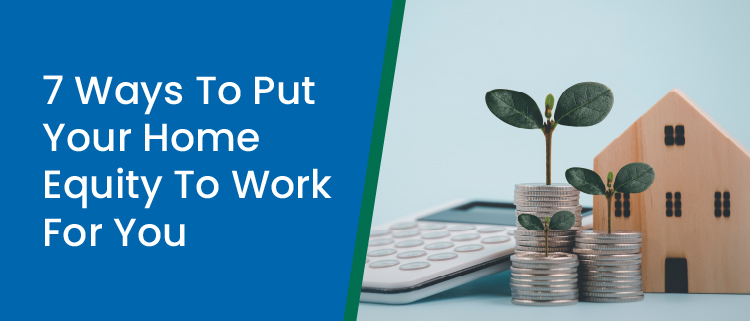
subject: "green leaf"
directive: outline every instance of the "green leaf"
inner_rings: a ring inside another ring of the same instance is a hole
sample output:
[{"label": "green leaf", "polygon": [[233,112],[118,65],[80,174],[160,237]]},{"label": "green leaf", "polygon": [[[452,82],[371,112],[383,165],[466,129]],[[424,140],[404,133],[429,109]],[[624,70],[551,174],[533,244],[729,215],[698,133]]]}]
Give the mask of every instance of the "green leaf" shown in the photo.
[{"label": "green leaf", "polygon": [[559,97],[554,115],[555,121],[562,125],[579,127],[595,125],[604,120],[611,110],[613,105],[613,94],[610,88],[602,84],[593,82],[583,82],[572,86],[564,91]]},{"label": "green leaf", "polygon": [[538,129],[543,127],[543,117],[538,107],[532,98],[525,93],[501,89],[497,89],[487,92],[485,97],[486,103],[492,113],[501,120],[506,123],[519,128],[530,129]]},{"label": "green leaf", "polygon": [[583,168],[574,167],[567,170],[565,174],[567,182],[582,192],[592,195],[604,195],[606,191],[604,184],[600,176],[593,171]]},{"label": "green leaf", "polygon": [[518,221],[521,225],[523,227],[527,229],[528,230],[544,230],[544,226],[541,220],[537,217],[533,215],[527,214],[522,214],[518,216]]},{"label": "green leaf", "polygon": [[549,223],[549,230],[568,230],[574,226],[576,222],[575,214],[569,211],[559,211],[553,215]]},{"label": "green leaf", "polygon": [[655,179],[655,173],[652,167],[648,164],[635,162],[627,165],[620,169],[615,179],[614,188],[615,192],[630,193],[639,193],[648,189]]}]

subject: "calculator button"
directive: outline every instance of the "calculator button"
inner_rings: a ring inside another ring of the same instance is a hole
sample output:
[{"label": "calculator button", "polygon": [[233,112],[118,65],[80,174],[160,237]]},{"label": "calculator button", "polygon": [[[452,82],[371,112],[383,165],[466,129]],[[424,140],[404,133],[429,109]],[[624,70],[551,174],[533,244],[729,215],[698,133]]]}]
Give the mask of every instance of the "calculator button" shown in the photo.
[{"label": "calculator button", "polygon": [[370,237],[376,237],[386,235],[390,233],[390,231],[386,230],[372,230],[370,233]]},{"label": "calculator button", "polygon": [[426,253],[425,251],[417,250],[415,251],[411,251],[400,253],[397,256],[397,258],[404,259],[408,259],[420,257],[426,255]]},{"label": "calculator button", "polygon": [[478,251],[484,249],[484,246],[477,244],[473,244],[469,245],[466,245],[455,248],[455,251],[458,252],[471,252]]},{"label": "calculator button", "polygon": [[450,235],[451,234],[447,231],[434,231],[436,232],[431,232],[423,234],[422,237],[422,238],[427,239],[436,239],[446,237]]},{"label": "calculator button", "polygon": [[483,239],[482,238],[482,243],[489,244],[496,244],[510,241],[510,237],[506,236],[495,236],[491,237],[487,237]]},{"label": "calculator button", "polygon": [[481,236],[478,234],[474,233],[470,233],[468,234],[464,234],[455,236],[450,239],[453,241],[466,241],[478,239]]},{"label": "calculator button", "polygon": [[428,250],[437,250],[449,248],[453,246],[454,244],[451,242],[435,242],[437,243],[432,243],[425,246],[424,248]]},{"label": "calculator button", "polygon": [[512,236],[515,235],[516,231],[517,230],[508,230],[507,234]]},{"label": "calculator button", "polygon": [[369,242],[369,246],[379,246],[389,244],[393,242],[393,239],[389,238],[383,238],[379,239],[376,239],[372,240]]},{"label": "calculator button", "polygon": [[506,230],[506,228],[505,227],[501,227],[497,226],[499,227],[489,227],[483,228],[478,230],[478,232],[483,233],[493,233]]},{"label": "calculator button", "polygon": [[449,228],[447,229],[450,231],[463,231],[474,230],[476,227],[472,225],[457,225]]},{"label": "calculator button", "polygon": [[447,226],[444,224],[434,223],[432,224],[424,224],[420,226],[420,229],[425,230],[440,230],[445,228]]},{"label": "calculator button", "polygon": [[367,255],[371,257],[376,257],[385,256],[393,254],[397,252],[395,249],[381,249],[377,250],[369,251]]},{"label": "calculator button", "polygon": [[428,260],[433,261],[445,261],[457,258],[459,256],[455,253],[450,252],[446,253],[441,253],[432,255],[427,258]]},{"label": "calculator button", "polygon": [[424,243],[423,241],[418,239],[413,239],[415,240],[408,240],[399,242],[395,244],[395,247],[401,248],[418,246],[423,244]]},{"label": "calculator button", "polygon": [[391,225],[390,229],[395,230],[403,230],[415,228],[417,225],[417,223],[415,222],[400,222],[402,223],[398,223]]},{"label": "calculator button", "polygon": [[417,270],[426,268],[430,266],[431,265],[427,262],[413,262],[415,263],[410,263],[400,266],[400,269],[403,270],[407,271],[412,270]]},{"label": "calculator button", "polygon": [[380,260],[382,261],[378,261],[368,264],[372,268],[385,268],[397,265],[400,263],[398,260]]},{"label": "calculator button", "polygon": [[400,230],[402,231],[397,231],[393,232],[392,236],[395,238],[402,238],[414,236],[419,234],[420,233],[419,230]]}]

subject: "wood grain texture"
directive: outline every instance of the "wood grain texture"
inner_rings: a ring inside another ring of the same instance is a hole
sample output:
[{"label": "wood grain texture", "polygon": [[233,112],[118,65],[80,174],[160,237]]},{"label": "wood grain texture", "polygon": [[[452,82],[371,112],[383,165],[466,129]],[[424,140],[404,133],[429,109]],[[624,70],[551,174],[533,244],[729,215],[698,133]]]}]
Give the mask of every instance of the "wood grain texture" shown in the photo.
[{"label": "wood grain texture", "polygon": [[[594,170],[599,173],[615,172],[630,162],[646,162],[654,168],[656,175],[653,185],[645,192],[631,195],[631,214],[629,218],[612,216],[612,229],[643,230],[643,287],[645,292],[665,292],[665,258],[687,258],[688,270],[688,292],[693,293],[750,293],[750,238],[747,233],[750,229],[750,204],[746,196],[750,194],[750,152],[729,134],[685,94],[676,89],[667,94],[597,156],[594,161]],[[685,146],[665,146],[664,126],[684,125],[685,129]],[[731,192],[730,217],[714,217],[714,194],[716,192]],[[594,196],[594,229],[606,229],[607,219],[606,198]],[[682,217],[666,217],[666,192],[681,192]]]}]

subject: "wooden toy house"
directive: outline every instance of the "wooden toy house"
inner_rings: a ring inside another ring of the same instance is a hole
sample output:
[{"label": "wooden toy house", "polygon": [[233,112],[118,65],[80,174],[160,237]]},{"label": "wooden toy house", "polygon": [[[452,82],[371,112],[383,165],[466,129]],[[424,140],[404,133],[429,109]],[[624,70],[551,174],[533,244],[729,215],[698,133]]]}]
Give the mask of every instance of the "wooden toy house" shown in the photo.
[{"label": "wooden toy house", "polygon": [[[653,167],[656,175],[653,185],[644,193],[615,195],[612,218],[612,230],[639,230],[643,232],[642,267],[644,292],[695,293],[750,293],[750,180],[750,151],[735,139],[682,91],[676,89],[668,93],[594,158],[594,170],[598,173],[616,172],[623,166],[632,162],[645,162]],[[594,197],[594,230],[607,230],[607,205],[605,197]]]}]

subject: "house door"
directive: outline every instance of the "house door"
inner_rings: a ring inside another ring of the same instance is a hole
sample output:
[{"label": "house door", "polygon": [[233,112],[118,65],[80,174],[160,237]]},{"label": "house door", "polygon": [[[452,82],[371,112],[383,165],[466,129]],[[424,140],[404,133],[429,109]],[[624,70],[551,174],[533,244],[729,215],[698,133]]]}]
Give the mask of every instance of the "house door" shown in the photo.
[{"label": "house door", "polygon": [[688,293],[688,281],[687,262],[685,258],[666,258],[665,263],[665,293]]}]

